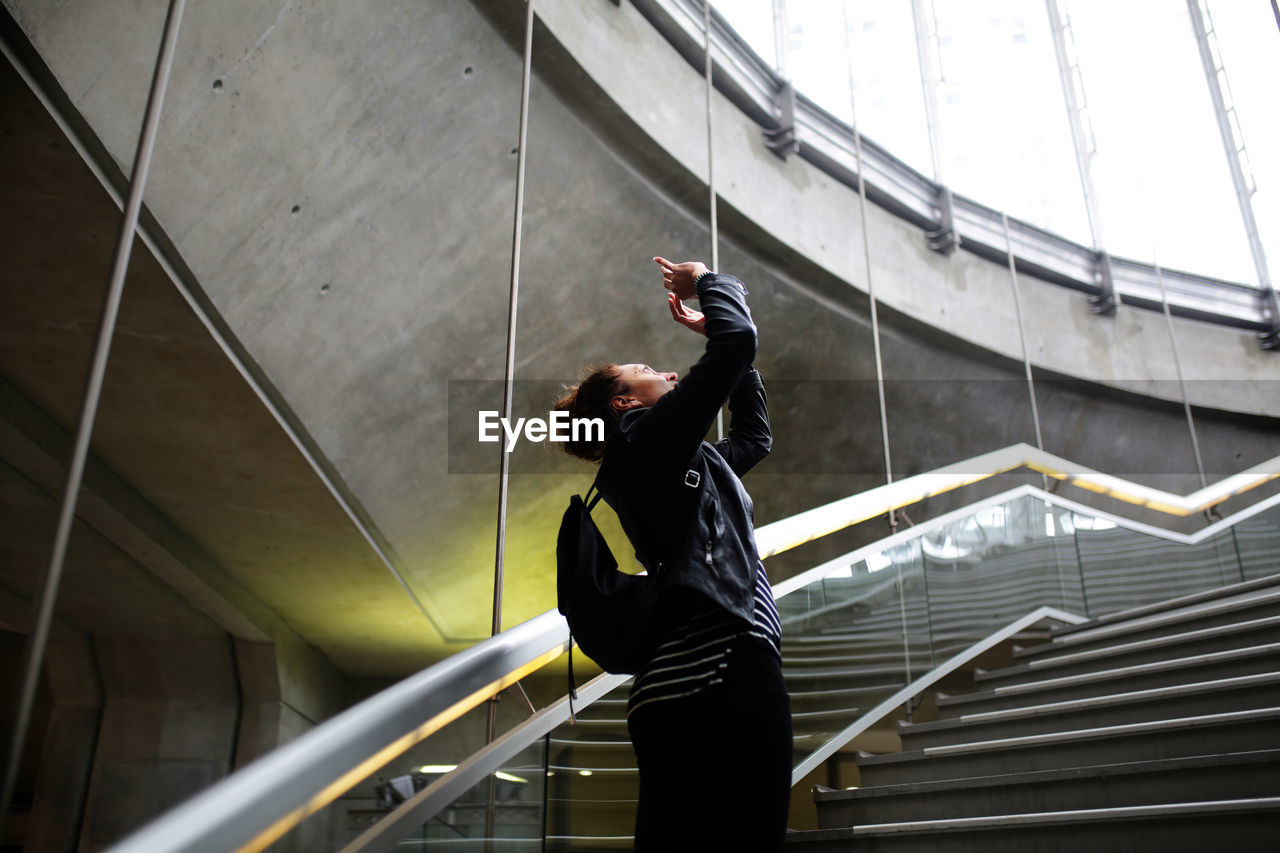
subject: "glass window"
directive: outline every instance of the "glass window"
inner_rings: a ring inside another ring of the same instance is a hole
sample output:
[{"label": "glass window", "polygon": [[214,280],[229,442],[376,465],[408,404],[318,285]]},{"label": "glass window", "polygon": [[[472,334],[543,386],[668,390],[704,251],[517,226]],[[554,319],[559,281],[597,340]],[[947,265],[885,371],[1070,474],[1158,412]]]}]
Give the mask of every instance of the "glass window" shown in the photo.
[{"label": "glass window", "polygon": [[[787,13],[790,32],[788,66],[797,89],[844,122],[852,123],[854,109],[850,97],[850,64],[847,51],[852,50],[852,72],[858,122],[862,133],[923,174],[933,175],[911,6],[899,0],[847,0],[842,7],[827,0],[788,0]],[[847,22],[848,40],[843,32]]]},{"label": "glass window", "polygon": [[[1209,6],[1249,162],[1256,190],[1251,203],[1274,285],[1280,270],[1280,111],[1275,110],[1275,81],[1280,80],[1280,52],[1277,48],[1277,22],[1268,3],[1211,2]],[[1256,281],[1256,276],[1250,274],[1249,281]]]},{"label": "glass window", "polygon": [[772,67],[777,68],[776,45],[774,25],[773,0],[718,0],[712,4],[715,11],[719,12],[738,35],[744,39],[757,54]]},{"label": "glass window", "polygon": [[975,16],[972,0],[935,0],[942,79],[939,89],[939,121],[942,138],[944,181],[959,193],[1086,245],[1091,241],[1047,12],[1040,0],[989,0]]},{"label": "glass window", "polygon": [[1200,272],[1234,280],[1256,281],[1251,259],[1186,4],[1180,3],[1117,4],[1108,0],[1063,0],[1063,9],[1070,17],[1097,144],[1094,173],[1106,246],[1113,254],[1145,260],[1156,259],[1165,267]]}]

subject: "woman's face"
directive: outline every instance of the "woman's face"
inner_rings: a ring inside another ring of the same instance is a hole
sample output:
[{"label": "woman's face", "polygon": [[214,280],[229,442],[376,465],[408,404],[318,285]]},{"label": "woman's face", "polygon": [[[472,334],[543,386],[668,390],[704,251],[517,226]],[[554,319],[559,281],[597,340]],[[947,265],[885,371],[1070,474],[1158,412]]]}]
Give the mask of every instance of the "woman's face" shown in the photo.
[{"label": "woman's face", "polygon": [[652,406],[664,395],[674,388],[677,380],[677,374],[673,372],[659,372],[644,364],[626,364],[618,366],[621,380],[627,390],[613,400],[623,399],[622,409]]}]

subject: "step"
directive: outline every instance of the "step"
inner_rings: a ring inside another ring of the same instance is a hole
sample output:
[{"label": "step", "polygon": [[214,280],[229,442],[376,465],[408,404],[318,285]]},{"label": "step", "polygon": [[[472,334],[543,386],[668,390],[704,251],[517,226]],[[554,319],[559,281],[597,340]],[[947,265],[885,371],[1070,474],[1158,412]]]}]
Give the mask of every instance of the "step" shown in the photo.
[{"label": "step", "polygon": [[620,799],[602,799],[551,797],[547,800],[546,830],[550,835],[584,835],[603,836],[627,834],[633,832],[638,800],[633,796]]},{"label": "step", "polygon": [[1039,659],[1076,652],[1080,650],[1156,637],[1271,617],[1280,617],[1280,589],[1263,589],[1226,599],[1207,602],[1171,611],[1161,612],[1116,623],[1083,627],[1079,631],[1057,637],[1048,643],[1018,649],[1013,653],[1017,659]]},{"label": "step", "polygon": [[850,827],[871,823],[910,821],[926,815],[931,819],[947,819],[1005,813],[1025,813],[1199,801],[1210,791],[1218,799],[1242,799],[1280,796],[1280,749],[1231,754],[1112,764],[871,787],[848,790],[821,790],[814,793],[820,828]]},{"label": "step", "polygon": [[1004,738],[1154,721],[1176,717],[1193,717],[1280,706],[1280,672],[1267,673],[1111,694],[1042,704],[1032,704],[1010,709],[967,714],[959,718],[920,723],[899,722],[898,726],[904,751],[998,737]]},{"label": "step", "polygon": [[1273,642],[1280,631],[1280,617],[1270,617],[1236,624],[1206,628],[1166,636],[1115,644],[1103,648],[1083,650],[1055,657],[1030,659],[1012,666],[988,671],[979,669],[975,673],[975,683],[980,689],[1087,672],[1102,668],[1110,668],[1170,660],[1181,657],[1227,651]]},{"label": "step", "polygon": [[[629,850],[635,849],[636,842],[635,835],[552,835],[548,834],[546,849],[553,853],[566,853],[576,850]],[[537,849],[536,844],[526,845],[532,849]]]},{"label": "step", "polygon": [[1199,604],[1275,587],[1280,587],[1280,573],[1271,576],[1195,593],[1113,613],[1078,625],[1066,625],[1054,628],[1051,633],[1054,638],[1091,630],[1096,627],[1113,624]]},{"label": "step", "polygon": [[[617,801],[633,800],[638,796],[639,781],[638,772],[633,764],[630,768],[614,767],[576,767],[552,763],[549,768],[552,775],[547,777],[547,796],[567,800]],[[580,775],[583,770],[590,771],[590,776]]]},{"label": "step", "polygon": [[1161,850],[1182,851],[1212,850],[1273,853],[1280,833],[1280,798],[1251,799],[1137,806],[868,825],[850,828],[788,833],[786,845],[789,853],[832,853],[836,851],[915,853],[1028,853],[1079,853],[1112,853]]},{"label": "step", "polygon": [[1028,736],[983,740],[882,755],[859,754],[858,760],[863,786],[879,785],[1094,765],[1280,748],[1280,706],[1264,709],[1076,730]]},{"label": "step", "polygon": [[1115,692],[1117,682],[1128,690],[1141,690],[1205,680],[1205,676],[1236,677],[1280,670],[1280,643],[1270,643],[1239,649],[1066,676],[1054,677],[957,695],[937,694],[937,705],[942,718],[952,718],[969,713],[1003,710],[1024,705],[1083,698]]}]

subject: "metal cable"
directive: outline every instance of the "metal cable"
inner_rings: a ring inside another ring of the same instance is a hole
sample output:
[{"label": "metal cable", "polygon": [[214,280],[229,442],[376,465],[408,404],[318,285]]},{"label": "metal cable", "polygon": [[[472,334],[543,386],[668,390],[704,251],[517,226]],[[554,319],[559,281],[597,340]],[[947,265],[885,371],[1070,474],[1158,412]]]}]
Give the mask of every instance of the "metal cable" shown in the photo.
[{"label": "metal cable", "polygon": [[[503,417],[510,419],[513,407],[515,356],[519,286],[519,277],[522,246],[523,212],[531,67],[531,54],[534,18],[534,1],[528,0],[527,5],[517,157],[516,188],[514,208],[508,315],[504,377]],[[499,447],[499,489],[491,636],[501,632],[504,561],[509,485],[509,454],[504,440]],[[486,742],[492,740],[495,709],[491,703],[489,734]]]},{"label": "metal cable", "polygon": [[[503,417],[510,419],[513,407],[515,356],[518,308],[519,278],[522,244],[524,190],[534,15],[534,0],[527,0],[518,138],[516,184],[514,208],[506,349],[504,373]],[[503,596],[505,543],[509,490],[509,454],[504,439],[499,446],[499,484],[491,637],[501,632]],[[492,840],[494,833],[495,776],[489,775],[485,838]],[[496,695],[487,702],[486,744],[492,743],[496,735],[498,700]]]},{"label": "metal cable", "polygon": [[1153,265],[1161,295],[1161,299],[1172,351],[1174,365],[1189,431],[1200,484],[1203,489],[1207,485],[1198,438],[1181,368],[1178,348],[1161,268],[1159,262],[1153,259]]},{"label": "metal cable", "polygon": [[170,75],[185,0],[171,0],[146,106],[108,287],[104,300],[90,372],[85,388],[77,434],[68,470],[50,561],[37,596],[37,610],[26,648],[19,700],[10,739],[3,788],[0,798],[0,836],[6,824],[52,622],[54,608],[62,576],[84,470],[101,394],[146,183],[156,139],[161,110]]},{"label": "metal cable", "polygon": [[[883,363],[878,321],[877,303],[874,293],[868,223],[866,190],[860,131],[857,124],[853,66],[846,4],[842,3],[842,10],[851,113],[857,174],[866,281],[872,329],[879,409],[886,477],[886,483],[893,483],[887,415]],[[890,526],[896,528],[896,513],[891,510],[888,515]]]},{"label": "metal cable", "polygon": [[[1018,280],[1011,239],[1011,232],[1006,211],[1001,211],[1001,217],[1006,243],[1006,251],[1014,302],[1015,311],[1022,353],[1022,357],[1031,409],[1037,448],[1044,451],[1040,421],[1025,333],[1024,322],[1021,306]],[[1047,475],[1042,473],[1042,486],[1047,492],[1049,487]]]},{"label": "metal cable", "polygon": [[[704,66],[705,88],[705,111],[709,200],[710,254],[710,269],[719,272],[718,249],[717,193],[715,181],[713,145],[714,141],[712,115],[713,85],[713,68],[711,50],[711,0],[703,0],[704,12]],[[716,419],[717,442],[723,437],[723,407],[717,412]]]}]

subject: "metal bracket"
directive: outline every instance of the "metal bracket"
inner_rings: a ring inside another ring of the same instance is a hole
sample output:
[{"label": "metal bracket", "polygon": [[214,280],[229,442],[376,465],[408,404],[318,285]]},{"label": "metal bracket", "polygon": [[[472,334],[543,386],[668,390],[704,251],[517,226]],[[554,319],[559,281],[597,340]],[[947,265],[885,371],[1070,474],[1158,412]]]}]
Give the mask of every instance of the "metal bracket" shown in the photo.
[{"label": "metal bracket", "polygon": [[1089,298],[1091,309],[1095,314],[1112,315],[1121,302],[1120,296],[1115,290],[1110,255],[1104,251],[1098,251],[1096,258],[1096,271],[1101,288],[1099,293]]},{"label": "metal bracket", "polygon": [[537,711],[530,699],[521,682],[517,681],[503,692],[515,693],[528,711],[530,716],[536,715]]},{"label": "metal bracket", "polygon": [[779,118],[779,126],[775,129],[767,129],[763,131],[766,147],[780,158],[785,160],[787,156],[799,152],[799,146],[795,124],[796,106],[796,98],[794,86],[790,80],[785,80],[781,89],[775,94],[775,105]]},{"label": "metal bracket", "polygon": [[1260,347],[1267,350],[1280,350],[1280,302],[1277,298],[1276,291],[1268,286],[1264,285],[1265,288],[1261,295],[1261,312],[1268,328],[1257,335]]},{"label": "metal bracket", "polygon": [[953,198],[951,190],[946,186],[939,186],[936,198],[936,203],[939,213],[939,229],[926,231],[927,246],[933,250],[948,256],[960,246],[960,236],[955,226]]}]

